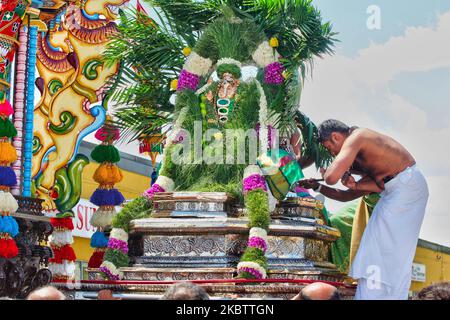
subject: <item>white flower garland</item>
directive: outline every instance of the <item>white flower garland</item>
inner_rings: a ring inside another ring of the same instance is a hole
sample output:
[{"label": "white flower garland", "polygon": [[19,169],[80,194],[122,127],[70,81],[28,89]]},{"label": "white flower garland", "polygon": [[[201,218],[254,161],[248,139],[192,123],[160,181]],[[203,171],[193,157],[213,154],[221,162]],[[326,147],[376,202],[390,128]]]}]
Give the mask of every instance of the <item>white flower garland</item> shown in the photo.
[{"label": "white flower garland", "polygon": [[268,238],[267,231],[264,229],[256,227],[252,227],[254,228],[251,228],[249,234],[249,238],[256,237],[262,238],[267,244]]},{"label": "white flower garland", "polygon": [[238,270],[244,268],[251,268],[256,270],[260,273],[262,274],[264,280],[267,276],[266,270],[257,263],[248,261],[243,261],[245,262],[240,262],[237,267]]},{"label": "white flower garland", "polygon": [[[269,203],[269,211],[270,213],[274,212],[278,203],[278,201],[273,195],[271,191],[267,186],[267,191]],[[267,183],[265,184],[267,185]]]},{"label": "white flower garland", "polygon": [[261,154],[266,154],[266,153],[268,149],[268,106],[266,96],[263,88],[259,81],[256,81],[257,86],[260,96],[259,120],[260,126],[259,138],[260,142]]},{"label": "white flower garland", "polygon": [[198,76],[206,76],[208,73],[213,64],[212,60],[208,58],[204,58],[195,52],[192,52],[187,59],[183,68],[185,70],[189,72]]},{"label": "white flower garland", "polygon": [[242,68],[242,63],[234,59],[230,58],[223,58],[217,61],[217,67],[224,64],[232,64],[238,66],[241,70]]},{"label": "white flower garland", "polygon": [[252,55],[253,59],[260,68],[264,68],[278,60],[278,55],[276,52],[274,55],[274,49],[270,46],[269,41],[263,41],[257,48]]},{"label": "white flower garland", "polygon": [[166,192],[170,192],[174,190],[175,186],[175,182],[173,180],[168,177],[160,175],[157,179],[155,183],[162,187]]},{"label": "white flower garland", "polygon": [[18,204],[16,200],[10,192],[8,192],[0,191],[0,212],[9,213],[9,214],[14,213],[18,210]]},{"label": "white flower garland", "polygon": [[125,230],[118,228],[113,228],[110,234],[110,238],[112,238],[126,242],[128,242],[128,234]]},{"label": "white flower garland", "polygon": [[115,265],[108,261],[103,261],[103,262],[100,267],[106,267],[113,275],[118,276],[121,280],[123,277],[123,272],[119,271],[116,267]]},{"label": "white flower garland", "polygon": [[[183,108],[182,108],[178,117],[174,124],[170,133],[167,137],[167,142],[166,146],[165,151],[169,148],[169,146],[173,144],[173,142],[182,128],[182,125],[189,111],[189,107],[185,107]],[[165,153],[164,151],[163,154]]]},{"label": "white flower garland", "polygon": [[204,85],[204,86],[197,90],[197,92],[195,94],[198,96],[204,93],[211,85],[212,84],[208,83]]},{"label": "white flower garland", "polygon": [[49,237],[49,242],[53,245],[59,247],[66,245],[72,245],[74,241],[73,236],[71,231],[53,231],[53,232]]},{"label": "white flower garland", "polygon": [[256,174],[258,175],[262,175],[262,172],[258,165],[249,165],[244,171],[244,175],[243,179],[245,179],[251,176]]}]

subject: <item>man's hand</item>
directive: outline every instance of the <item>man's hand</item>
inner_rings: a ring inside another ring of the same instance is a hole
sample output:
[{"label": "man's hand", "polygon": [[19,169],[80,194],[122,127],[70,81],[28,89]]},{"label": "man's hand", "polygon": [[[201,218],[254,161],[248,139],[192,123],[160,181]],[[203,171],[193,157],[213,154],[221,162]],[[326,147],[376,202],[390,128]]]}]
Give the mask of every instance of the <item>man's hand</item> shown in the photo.
[{"label": "man's hand", "polygon": [[356,186],[357,184],[354,178],[348,173],[346,173],[341,180],[341,183],[346,187],[351,190],[356,190],[357,186]]},{"label": "man's hand", "polygon": [[319,168],[321,169],[319,170],[322,177],[323,178],[324,178],[326,173],[327,169],[323,168]]},{"label": "man's hand", "polygon": [[316,179],[306,179],[298,182],[298,185],[306,189],[313,189],[313,190],[317,189],[320,185]]}]

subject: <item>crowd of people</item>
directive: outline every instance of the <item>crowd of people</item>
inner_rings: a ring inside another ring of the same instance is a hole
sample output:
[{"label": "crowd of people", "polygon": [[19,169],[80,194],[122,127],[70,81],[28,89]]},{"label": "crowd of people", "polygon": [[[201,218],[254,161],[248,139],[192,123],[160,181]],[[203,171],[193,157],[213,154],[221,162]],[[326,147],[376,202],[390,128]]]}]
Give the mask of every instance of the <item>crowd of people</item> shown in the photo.
[{"label": "crowd of people", "polygon": [[[191,282],[182,282],[171,285],[159,300],[210,300],[210,297],[204,287],[195,284]],[[338,288],[326,283],[316,282],[306,286],[294,297],[290,300],[342,300]],[[450,282],[442,282],[433,284],[421,290],[412,300],[450,300]],[[66,296],[61,291],[54,287],[50,286],[46,286],[38,289],[32,292],[28,295],[27,300],[67,300]],[[123,300],[115,296],[111,290],[102,290],[98,292],[97,300]],[[3,296],[0,300],[13,300]]]}]

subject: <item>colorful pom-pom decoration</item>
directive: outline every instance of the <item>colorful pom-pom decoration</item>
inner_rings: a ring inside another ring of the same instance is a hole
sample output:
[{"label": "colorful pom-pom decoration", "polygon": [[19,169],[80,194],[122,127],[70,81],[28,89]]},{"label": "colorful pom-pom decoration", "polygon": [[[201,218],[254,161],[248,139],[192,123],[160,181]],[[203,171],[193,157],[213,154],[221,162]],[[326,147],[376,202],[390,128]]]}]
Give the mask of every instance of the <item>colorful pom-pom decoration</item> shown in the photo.
[{"label": "colorful pom-pom decoration", "polygon": [[100,268],[101,264],[102,264],[105,252],[106,249],[96,249],[90,258],[88,264],[88,268],[92,268],[95,269]]},{"label": "colorful pom-pom decoration", "polygon": [[118,189],[113,188],[111,189],[96,189],[94,193],[92,195],[90,199],[90,203],[91,202],[97,206],[118,206],[122,204],[125,200],[125,199],[122,194]]},{"label": "colorful pom-pom decoration", "polygon": [[0,185],[3,186],[12,187],[16,185],[17,185],[17,177],[14,171],[11,167],[7,166],[0,166]]},{"label": "colorful pom-pom decoration", "polygon": [[0,117],[0,138],[2,137],[11,138],[15,137],[17,134],[17,130],[9,118],[6,118]]},{"label": "colorful pom-pom decoration", "polygon": [[18,158],[16,149],[11,145],[9,141],[1,140],[1,137],[0,139],[0,164],[4,164],[9,165],[14,162],[17,161]]},{"label": "colorful pom-pom decoration", "polygon": [[7,117],[11,116],[13,113],[14,112],[12,107],[9,101],[8,100],[4,100],[6,101],[0,103],[0,116]]},{"label": "colorful pom-pom decoration", "polygon": [[91,156],[96,162],[101,163],[108,162],[112,163],[116,163],[120,161],[120,156],[119,152],[117,148],[111,145],[106,144],[103,144],[96,146],[92,152],[91,151]]},{"label": "colorful pom-pom decoration", "polygon": [[101,164],[96,170],[93,177],[94,181],[95,181],[101,185],[106,186],[114,185],[122,181],[123,177],[121,170],[116,166],[111,164]]}]

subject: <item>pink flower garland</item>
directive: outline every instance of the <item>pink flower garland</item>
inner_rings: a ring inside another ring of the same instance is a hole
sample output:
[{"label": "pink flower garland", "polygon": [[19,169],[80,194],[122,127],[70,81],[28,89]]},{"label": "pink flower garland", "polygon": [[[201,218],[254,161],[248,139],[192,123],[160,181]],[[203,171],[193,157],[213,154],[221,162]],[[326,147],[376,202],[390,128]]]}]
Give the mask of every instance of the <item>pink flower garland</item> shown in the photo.
[{"label": "pink flower garland", "polygon": [[196,90],[199,85],[200,80],[200,76],[191,73],[183,69],[180,74],[178,82],[177,89],[179,91],[186,89]]},{"label": "pink flower garland", "polygon": [[283,73],[284,71],[284,66],[279,62],[274,62],[270,64],[265,68],[265,78],[264,80],[266,84],[279,85],[283,83],[284,81]]},{"label": "pink flower garland", "polygon": [[255,278],[259,280],[259,279],[263,279],[263,275],[257,270],[249,267],[244,267],[239,269],[239,273],[241,273],[245,272],[249,273],[255,277]]},{"label": "pink flower garland", "polygon": [[163,188],[159,185],[155,183],[153,186],[146,191],[144,192],[143,196],[150,200],[153,198],[155,193],[158,193],[165,192],[165,189]]},{"label": "pink flower garland", "polygon": [[102,272],[107,275],[109,279],[115,281],[120,280],[120,277],[118,275],[114,275],[107,267],[103,266],[102,266],[98,269]]},{"label": "pink flower garland", "polygon": [[126,254],[128,253],[128,244],[125,242],[121,240],[113,238],[110,238],[108,242],[108,248],[118,250]]},{"label": "pink flower garland", "polygon": [[253,174],[243,180],[243,184],[244,194],[245,194],[253,190],[260,189],[266,191],[267,191],[266,182],[263,176],[262,176],[258,174]]},{"label": "pink flower garland", "polygon": [[248,241],[248,247],[252,247],[257,248],[261,250],[265,253],[267,250],[267,244],[264,239],[263,239],[259,237],[251,237]]}]

